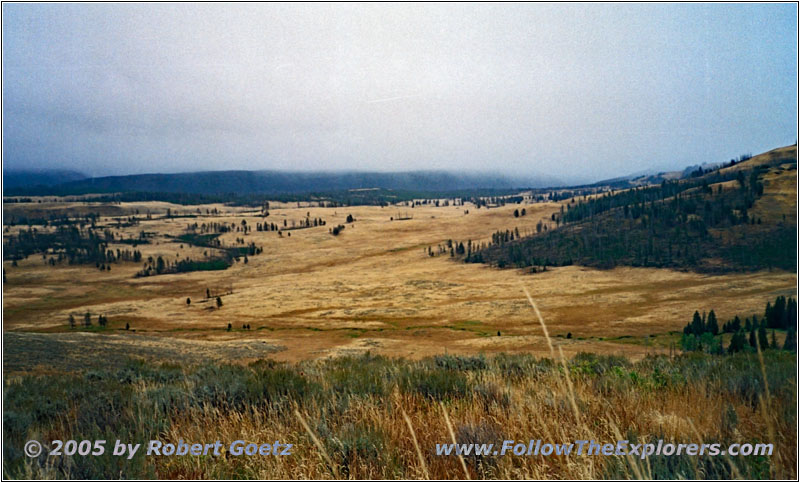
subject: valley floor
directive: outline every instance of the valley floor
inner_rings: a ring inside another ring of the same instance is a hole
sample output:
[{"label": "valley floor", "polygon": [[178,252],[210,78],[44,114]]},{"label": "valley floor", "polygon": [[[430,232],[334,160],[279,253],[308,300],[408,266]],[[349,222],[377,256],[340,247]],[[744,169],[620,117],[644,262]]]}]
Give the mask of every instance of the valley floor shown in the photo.
[{"label": "valley floor", "polygon": [[[154,359],[209,358],[247,361],[264,357],[264,347],[277,360],[294,361],[367,352],[415,359],[445,352],[455,354],[526,352],[541,356],[549,354],[541,329],[522,291],[526,286],[541,310],[552,336],[568,356],[580,352],[623,354],[636,360],[648,353],[667,352],[694,311],[715,310],[720,321],[738,314],[762,313],[765,301],[795,293],[797,274],[779,271],[710,275],[649,268],[592,269],[576,266],[552,268],[538,274],[523,270],[503,270],[451,260],[449,253],[431,257],[427,251],[447,242],[486,242],[497,229],[534,233],[538,223],[553,227],[550,217],[561,205],[544,203],[478,209],[474,205],[448,206],[323,208],[274,203],[266,220],[256,211],[219,205],[190,207],[160,203],[124,203],[113,208],[114,215],[151,212],[152,218],[132,227],[116,228],[111,218],[101,218],[100,223],[123,237],[137,236],[140,231],[157,233],[151,244],[137,246],[144,258],[161,256],[168,260],[201,257],[206,248],[189,246],[174,239],[191,223],[224,223],[253,226],[264,221],[290,226],[308,217],[326,220],[326,226],[278,232],[224,233],[219,239],[231,246],[239,238],[263,248],[263,252],[223,270],[135,278],[140,263],[112,264],[112,271],[101,271],[90,265],[48,265],[38,256],[32,256],[13,267],[5,261],[7,281],[3,286],[3,331],[16,334],[6,341],[4,364],[7,369],[29,370],[55,346],[91,347],[112,353],[147,354]],[[86,311],[109,318],[108,328],[69,329],[68,318],[72,313],[80,324]],[[41,210],[78,209],[103,212],[109,205],[31,203],[27,208]],[[217,308],[215,296],[206,300],[206,290],[221,295],[222,306]],[[342,223],[346,229],[333,237],[328,230]],[[516,218],[512,211],[524,206],[528,215]],[[173,214],[197,217],[164,218],[167,208]],[[26,204],[11,205],[7,210],[26,210]],[[208,208],[221,210],[219,216],[205,215]],[[7,350],[16,343],[31,350]],[[356,219],[351,224],[344,221],[349,214]]]}]

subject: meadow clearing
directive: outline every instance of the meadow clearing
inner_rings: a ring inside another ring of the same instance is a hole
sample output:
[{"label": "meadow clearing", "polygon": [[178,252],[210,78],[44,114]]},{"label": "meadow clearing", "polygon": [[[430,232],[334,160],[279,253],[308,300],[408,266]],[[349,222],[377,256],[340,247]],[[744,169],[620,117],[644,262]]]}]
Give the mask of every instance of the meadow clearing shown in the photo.
[{"label": "meadow clearing", "polygon": [[[4,478],[25,478],[462,479],[796,478],[796,352],[772,349],[724,355],[679,351],[679,340],[694,311],[715,311],[719,320],[763,314],[765,302],[796,293],[796,273],[776,269],[709,274],[660,268],[621,267],[603,270],[578,265],[529,269],[500,269],[450,258],[448,245],[484,243],[500,230],[526,235],[555,228],[553,217],[570,200],[493,206],[451,205],[319,207],[316,203],[270,203],[268,217],[259,209],[218,204],[185,206],[159,202],[107,203],[46,197],[3,205],[6,220],[99,212],[95,230],[111,232],[117,240],[147,238],[148,244],[110,243],[108,250],[139,249],[143,260],[110,263],[110,270],[91,264],[49,263],[52,254],[4,262],[3,307],[4,427]],[[452,442],[480,444],[535,438],[561,443],[584,439],[638,442],[773,443],[773,456],[731,457],[494,457],[437,457],[434,445]],[[282,441],[296,445],[292,457],[145,457],[25,457],[21,448],[27,440],[120,439],[133,442]],[[251,246],[259,251],[221,270],[137,276],[151,258],[172,262],[209,259],[229,248]],[[791,203],[786,173],[765,173],[768,190],[752,210],[771,222],[784,220],[775,212]],[[190,245],[199,233],[188,227],[224,223],[220,247]],[[282,232],[245,229],[265,222],[277,224]],[[26,225],[6,223],[6,236],[30,229]],[[326,225],[296,229],[306,218],[323,220]],[[91,327],[82,323],[89,312]]]},{"label": "meadow clearing", "polygon": [[[278,360],[295,361],[369,351],[374,354],[417,358],[444,353],[459,354],[523,352],[544,356],[547,350],[539,325],[532,320],[522,288],[527,288],[549,322],[551,333],[567,355],[586,352],[628,355],[636,360],[648,353],[665,352],[694,312],[715,309],[720,319],[761,311],[766,300],[794,293],[797,281],[795,273],[776,271],[714,275],[650,268],[593,269],[579,266],[555,267],[536,274],[526,270],[504,270],[452,260],[448,254],[430,257],[427,249],[450,241],[486,241],[495,230],[519,230],[521,234],[534,233],[539,222],[554,228],[551,215],[559,210],[559,203],[527,203],[488,208],[471,206],[366,206],[322,208],[304,203],[272,203],[267,219],[254,209],[217,205],[183,206],[156,202],[97,205],[91,202],[46,202],[6,204],[6,216],[58,211],[113,213],[97,223],[122,237],[136,237],[143,231],[155,234],[150,243],[137,246],[144,258],[161,256],[166,260],[203,257],[210,249],[175,240],[192,223],[223,223],[253,226],[263,221],[290,226],[308,217],[325,219],[325,226],[275,232],[223,233],[219,238],[226,245],[236,245],[237,239],[263,248],[263,252],[224,270],[135,277],[141,266],[132,262],[114,263],[110,271],[101,271],[90,265],[48,265],[42,257],[31,256],[14,266],[5,261],[4,332],[14,332],[21,341],[30,333],[64,343],[77,337],[69,332],[88,332],[79,337],[124,352],[127,344],[138,348],[176,338],[181,349],[163,354],[168,357],[191,349],[190,340],[205,348],[212,341],[223,347],[257,342],[275,349],[270,356]],[[87,312],[108,317],[107,328],[69,329],[70,313],[80,321]],[[114,217],[137,214],[141,221],[135,226],[116,228]],[[234,358],[244,362],[260,358],[260,352],[238,351]],[[347,227],[336,237],[328,232],[340,223]],[[526,216],[513,217],[514,209],[526,208]],[[207,289],[223,302],[218,308],[214,296],[207,300]],[[30,366],[7,358],[5,365]],[[206,210],[216,209],[219,215],[206,215]],[[111,244],[109,249],[131,247]],[[356,221],[344,223],[349,214]],[[229,359],[221,349],[219,358]]]}]

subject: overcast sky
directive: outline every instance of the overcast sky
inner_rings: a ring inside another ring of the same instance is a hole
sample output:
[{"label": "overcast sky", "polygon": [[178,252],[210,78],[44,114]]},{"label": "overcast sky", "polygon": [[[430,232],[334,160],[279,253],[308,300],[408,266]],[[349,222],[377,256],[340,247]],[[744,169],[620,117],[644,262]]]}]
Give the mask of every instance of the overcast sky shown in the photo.
[{"label": "overcast sky", "polygon": [[420,169],[488,171],[518,174],[544,173],[570,180],[599,179],[651,168],[681,168],[689,164],[724,161],[747,152],[756,153],[797,141],[797,6],[792,4],[490,4],[282,4],[6,4],[3,8],[3,168],[70,168],[94,175],[229,169],[332,170],[346,169],[390,171]]}]

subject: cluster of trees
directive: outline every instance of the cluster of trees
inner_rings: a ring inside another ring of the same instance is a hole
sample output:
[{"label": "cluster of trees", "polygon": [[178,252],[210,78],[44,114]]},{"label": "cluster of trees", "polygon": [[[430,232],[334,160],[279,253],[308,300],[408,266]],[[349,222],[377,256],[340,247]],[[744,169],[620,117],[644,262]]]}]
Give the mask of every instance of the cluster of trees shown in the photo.
[{"label": "cluster of trees", "polygon": [[[106,271],[111,269],[111,264],[122,261],[139,263],[142,259],[141,251],[135,249],[138,245],[150,243],[149,234],[142,230],[137,237],[125,237],[108,229],[101,230],[96,226],[99,216],[96,212],[76,217],[61,215],[51,217],[49,223],[53,229],[31,227],[21,230],[16,234],[8,234],[4,240],[4,258],[13,260],[15,266],[17,261],[34,254],[41,254],[45,264],[52,266],[66,262],[70,264],[94,264],[98,269]],[[132,245],[132,249],[109,249],[111,243]],[[124,218],[126,224],[133,224],[136,216]]]},{"label": "cluster of trees", "polygon": [[[92,327],[92,317],[91,313],[87,311],[84,315],[82,323],[83,327]],[[98,325],[101,327],[106,327],[108,323],[108,318],[104,315],[98,315]],[[70,328],[77,328],[77,323],[76,318],[71,313],[68,318],[68,321]]]},{"label": "cluster of trees", "polygon": [[526,216],[526,209],[524,208],[520,209],[515,209],[513,213],[514,217],[517,218],[521,216]]},{"label": "cluster of trees", "polygon": [[[135,276],[142,277],[173,273],[181,273],[197,271],[208,271],[225,270],[244,257],[244,264],[249,262],[248,256],[253,256],[263,253],[263,247],[256,246],[253,241],[245,246],[224,246],[218,238],[221,233],[214,233],[198,234],[193,231],[199,227],[195,224],[189,227],[190,231],[175,238],[191,245],[216,249],[218,254],[209,256],[205,251],[206,260],[194,260],[188,257],[180,260],[169,261],[160,256],[154,258],[149,256],[143,267]],[[241,244],[246,244],[245,238],[237,238],[236,243]],[[227,224],[215,225],[219,228],[225,228]],[[207,231],[210,226],[206,226]]]},{"label": "cluster of trees", "polygon": [[[21,260],[37,253],[42,253],[44,258],[51,256],[47,263],[54,265],[65,260],[70,264],[107,264],[121,260],[132,260],[142,255],[137,251],[122,250],[113,251],[107,248],[110,242],[120,243],[124,240],[116,240],[108,231],[101,233],[90,228],[83,230],[76,226],[59,226],[53,231],[42,231],[36,228],[22,230],[16,235],[10,235],[5,238],[3,250],[4,259]],[[136,243],[148,243],[144,240],[137,240]]]},{"label": "cluster of trees", "polygon": [[451,205],[455,206],[462,205],[466,202],[466,199],[455,198],[453,199],[446,199],[442,200],[438,199],[431,199],[413,200],[409,203],[411,207],[418,206],[424,206],[431,205],[437,207],[447,207]]},{"label": "cluster of trees", "polygon": [[603,187],[592,187],[590,188],[575,189],[555,191],[551,191],[547,194],[547,198],[552,201],[560,201],[568,199],[582,197],[586,198],[588,195],[600,193],[607,189]]},{"label": "cluster of trees", "polygon": [[519,228],[516,228],[513,230],[497,231],[492,234],[491,239],[491,245],[502,245],[520,238]]},{"label": "cluster of trees", "polygon": [[95,227],[100,215],[97,213],[92,212],[84,214],[70,213],[50,213],[47,218],[40,216],[16,215],[10,214],[5,222],[6,225],[11,226],[21,225],[34,226],[34,225],[45,226],[78,225],[81,228],[88,226]]},{"label": "cluster of trees", "polygon": [[427,255],[431,257],[437,256],[449,253],[450,257],[463,256],[471,252],[473,248],[473,244],[471,240],[468,240],[466,245],[462,242],[453,241],[451,238],[443,244],[438,244],[435,250],[432,246],[428,246],[426,250]]},{"label": "cluster of trees", "polygon": [[[797,300],[781,296],[776,298],[774,305],[767,301],[764,315],[759,319],[755,314],[752,318],[745,318],[744,326],[738,315],[722,325],[721,330],[714,311],[701,315],[695,310],[692,320],[684,329],[681,341],[681,348],[686,351],[694,351],[703,350],[710,353],[720,354],[724,352],[721,334],[726,333],[733,333],[726,351],[730,353],[759,349],[763,350],[770,349],[797,350]],[[785,340],[779,345],[776,335],[776,330],[786,330]],[[770,329],[771,335],[767,336]]]},{"label": "cluster of trees", "polygon": [[235,223],[219,222],[212,222],[199,224],[195,222],[195,223],[187,225],[187,231],[192,232],[198,232],[202,234],[220,234],[229,232],[235,229],[236,225]]},{"label": "cluster of trees", "polygon": [[142,277],[173,273],[182,273],[196,271],[207,271],[224,270],[228,268],[232,265],[232,260],[223,257],[197,261],[188,257],[182,260],[170,261],[164,260],[163,256],[158,256],[154,261],[152,257],[148,257],[148,262],[144,264],[143,269],[136,273],[136,277]]},{"label": "cluster of trees", "polygon": [[[321,226],[325,226],[326,222],[321,218],[311,218],[309,213],[306,218],[299,221],[299,223],[294,220],[291,220],[291,226],[289,226],[286,219],[283,220],[283,230],[292,230],[308,228],[316,227]],[[349,222],[353,220],[348,220]]]},{"label": "cluster of trees", "polygon": [[[435,246],[429,246],[423,250],[428,256],[433,257],[449,254],[449,256],[453,258],[457,257],[472,261],[478,259],[487,248],[491,246],[499,246],[514,241],[532,233],[529,232],[521,233],[518,227],[513,228],[515,229],[499,230],[493,233],[489,242],[474,242],[470,239],[465,242],[450,239]],[[541,226],[537,226],[537,230],[541,231]]]},{"label": "cluster of trees", "polygon": [[477,208],[486,207],[501,207],[507,204],[521,204],[526,198],[517,194],[512,196],[492,196],[471,198],[470,200]]},{"label": "cluster of trees", "polygon": [[258,232],[269,231],[279,231],[280,229],[279,225],[275,223],[269,223],[265,222],[263,223],[257,223],[256,227],[256,231]]},{"label": "cluster of trees", "polygon": [[340,224],[335,227],[334,226],[331,230],[330,228],[330,233],[335,236],[338,236],[345,228],[345,226]]},{"label": "cluster of trees", "polygon": [[[759,219],[748,214],[754,203],[764,193],[758,168],[750,172],[721,173],[715,172],[703,178],[664,183],[660,185],[607,194],[567,205],[554,220],[560,226],[544,235],[502,244],[493,244],[483,251],[466,258],[467,262],[490,263],[499,267],[561,266],[575,263],[602,268],[611,268],[618,265],[687,268],[700,271],[718,271],[771,268],[795,269],[797,232],[783,223],[769,226],[761,224]],[[710,183],[727,180],[738,180],[736,188],[723,190],[720,184],[713,190]],[[711,263],[711,259],[724,260],[725,264]]]}]

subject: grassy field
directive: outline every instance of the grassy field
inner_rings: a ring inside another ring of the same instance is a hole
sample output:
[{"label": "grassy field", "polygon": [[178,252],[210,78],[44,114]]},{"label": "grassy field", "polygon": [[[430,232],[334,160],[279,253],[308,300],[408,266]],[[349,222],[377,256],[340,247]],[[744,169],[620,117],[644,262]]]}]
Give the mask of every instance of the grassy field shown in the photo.
[{"label": "grassy field", "polygon": [[[117,341],[133,340],[138,347],[167,337],[193,341],[260,342],[283,349],[273,355],[279,360],[294,361],[367,351],[392,357],[420,358],[445,352],[457,354],[522,352],[547,355],[540,330],[531,322],[522,287],[531,291],[567,355],[588,352],[625,354],[635,359],[667,347],[650,343],[653,338],[681,330],[694,310],[716,310],[720,318],[762,310],[765,300],[795,292],[796,273],[769,271],[712,276],[686,272],[642,268],[592,269],[577,266],[553,268],[543,273],[503,270],[452,261],[448,255],[429,257],[426,249],[450,240],[486,241],[494,231],[518,228],[521,233],[532,232],[541,220],[551,225],[550,215],[560,207],[554,203],[525,204],[527,216],[516,218],[511,214],[520,205],[477,209],[473,206],[449,206],[324,208],[274,204],[266,221],[277,223],[299,221],[308,215],[326,220],[326,226],[290,231],[283,237],[274,232],[225,233],[219,237],[228,246],[239,238],[263,248],[263,253],[223,271],[174,274],[135,278],[142,266],[133,262],[113,264],[111,271],[101,272],[92,266],[46,265],[41,257],[32,256],[14,266],[5,261],[4,332],[36,332],[59,341],[67,331],[70,313],[80,320],[86,312],[109,318],[109,328],[91,331],[99,338],[114,334]],[[166,259],[201,258],[210,250],[174,240],[191,223],[229,223],[254,225],[264,219],[239,207],[214,206],[186,207],[156,203],[123,204],[117,207],[128,213],[153,213],[152,219],[128,228],[114,228],[112,218],[101,218],[100,223],[123,237],[137,236],[141,230],[157,234],[150,244],[137,246],[144,258],[161,256]],[[336,238],[329,233],[330,227],[343,224],[350,213],[356,219]],[[198,218],[163,218],[168,208],[174,214],[203,212]],[[223,307],[216,308],[215,299],[206,300],[206,290],[222,294]],[[639,344],[618,343],[620,337],[634,338]],[[220,216],[205,216],[205,210],[217,208]],[[136,333],[135,339],[122,330],[127,325]],[[408,213],[412,220],[389,220]],[[26,204],[13,204],[9,209],[24,210]]]},{"label": "grassy field", "polygon": [[[161,365],[132,361],[115,368],[93,369],[60,377],[30,375],[6,378],[4,389],[4,478],[115,478],[376,479],[458,478],[549,479],[653,478],[658,479],[796,479],[796,416],[795,353],[767,350],[761,364],[755,353],[718,357],[698,354],[677,357],[649,356],[635,363],[623,357],[580,354],[568,362],[556,358],[538,359],[530,355],[440,356],[410,362],[368,354],[294,364],[262,360],[249,364]],[[645,459],[616,456],[465,456],[436,456],[435,445],[454,441],[461,443],[494,443],[535,439],[560,443],[578,440],[689,443],[774,443],[773,456],[652,456]],[[223,451],[220,456],[145,456],[143,449],[130,460],[120,456],[25,458],[20,449],[26,440],[75,439],[139,442],[155,439],[165,443],[222,441],[224,447],[239,439],[258,444],[277,441],[294,444],[291,456],[235,456]]]},{"label": "grassy field", "polygon": [[[389,478],[503,478],[507,479],[582,478],[796,479],[796,353],[769,349],[722,356],[679,352],[679,340],[693,313],[714,310],[718,321],[764,313],[765,302],[796,294],[797,273],[781,270],[735,271],[714,275],[668,269],[619,267],[607,271],[579,266],[551,267],[537,273],[465,263],[438,249],[449,241],[483,243],[497,231],[518,231],[523,236],[557,228],[553,218],[569,200],[487,207],[436,204],[323,208],[311,203],[271,203],[266,219],[259,209],[221,204],[184,206],[161,202],[103,203],[90,199],[41,198],[4,205],[4,220],[99,213],[95,228],[125,239],[148,234],[148,243],[135,246],[144,261],[112,263],[108,271],[92,265],[50,264],[41,254],[3,263],[4,478],[245,478],[256,479]],[[771,457],[652,457],[641,461],[622,457],[473,457],[464,459],[435,456],[436,443],[496,443],[540,439],[560,443],[578,440],[695,443],[773,443],[776,451]],[[292,457],[116,457],[25,458],[21,448],[29,439],[120,439],[130,442],[282,441],[296,444]],[[796,165],[791,170],[772,166],[763,176],[765,193],[751,210],[766,223],[796,226]],[[264,250],[223,270],[138,276],[148,258],[206,260],[252,244]],[[235,227],[217,237],[226,250],[189,244],[196,236],[181,238],[194,223]],[[277,231],[240,231],[264,222],[290,228],[308,218],[325,220],[325,226]],[[526,296],[527,290],[547,322],[549,339]],[[5,238],[30,228],[6,223]],[[131,249],[132,244],[111,244],[108,249]],[[91,313],[91,327],[82,326],[85,313]],[[98,326],[98,315],[108,318],[108,326]],[[134,215],[139,224],[119,224]],[[769,165],[769,155],[753,159]],[[336,237],[330,229],[345,226]]]}]

